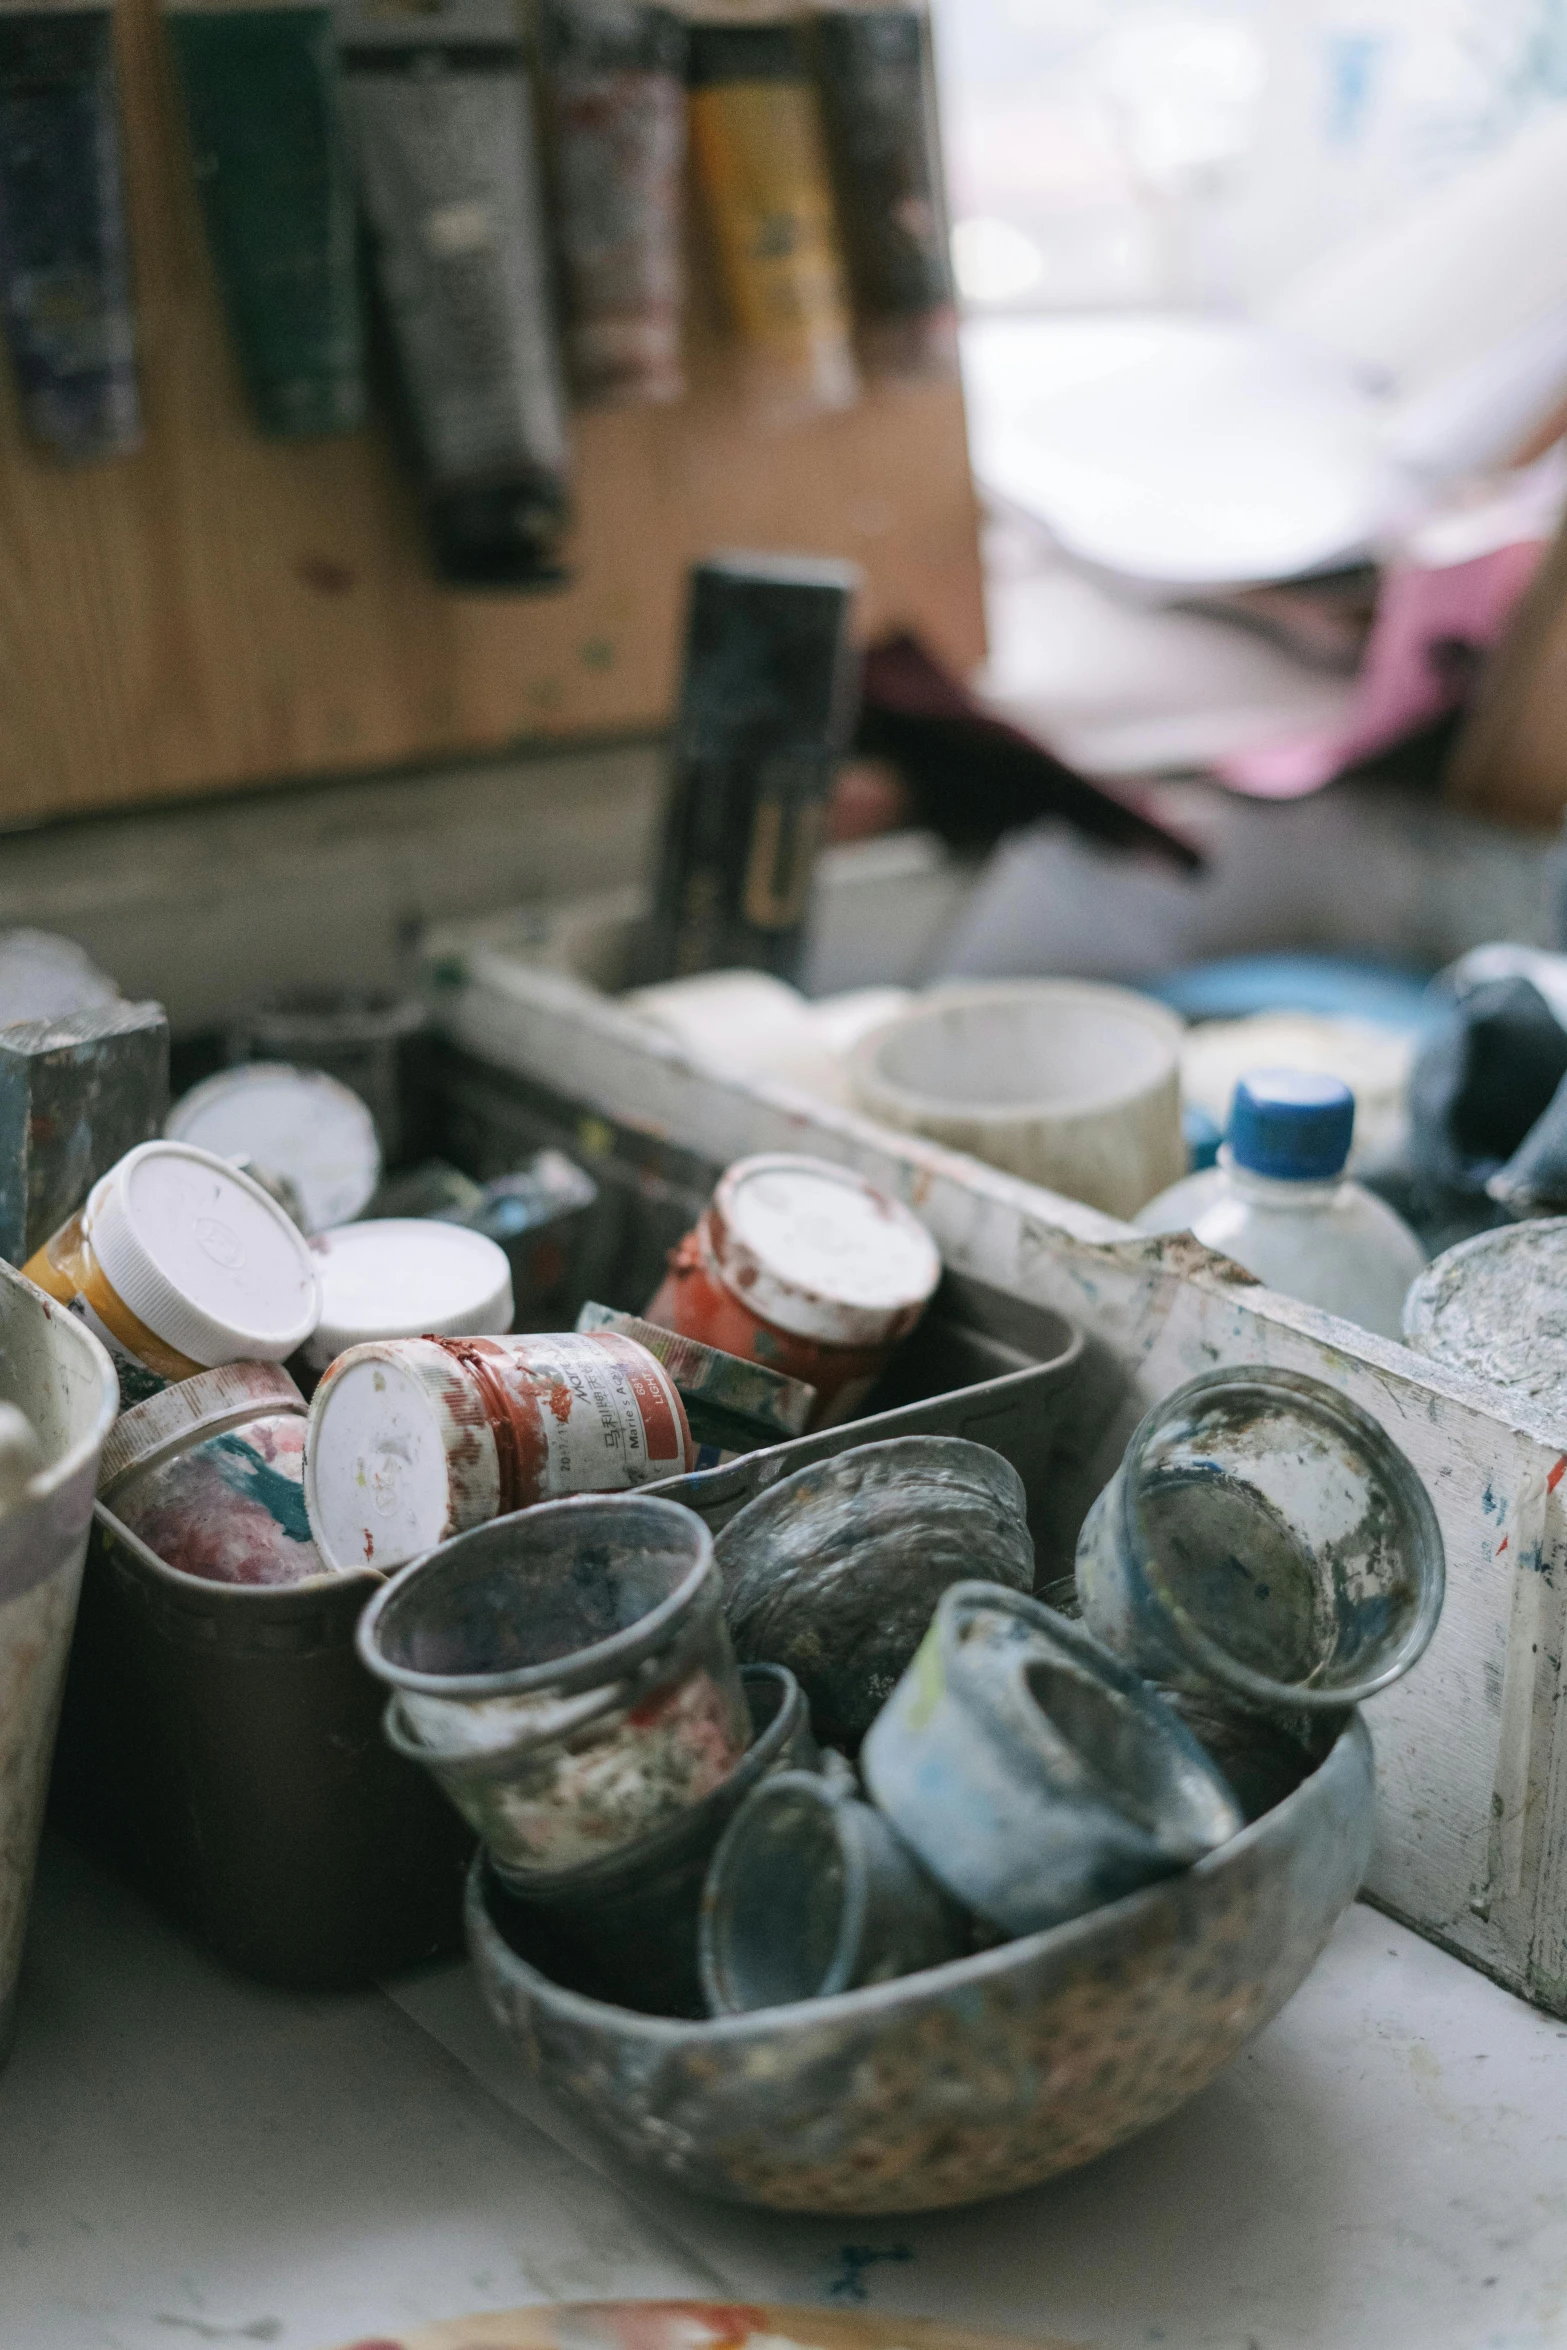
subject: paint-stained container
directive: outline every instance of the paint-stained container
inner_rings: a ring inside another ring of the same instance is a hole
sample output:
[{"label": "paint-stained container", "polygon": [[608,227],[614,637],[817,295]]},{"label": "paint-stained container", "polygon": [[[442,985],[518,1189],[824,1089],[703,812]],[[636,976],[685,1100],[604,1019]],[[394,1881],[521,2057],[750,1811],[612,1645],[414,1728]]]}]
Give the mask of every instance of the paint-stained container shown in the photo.
[{"label": "paint-stained container", "polygon": [[565,412],[540,189],[531,74],[510,0],[450,0],[436,11],[396,13],[350,4],[339,17],[340,60],[355,169],[424,489],[433,557],[440,573],[455,584],[521,588],[557,584],[568,503]]},{"label": "paint-stained container", "polygon": [[736,1162],[722,1177],[702,1217],[671,1254],[665,1280],[648,1307],[645,1318],[732,1355],[757,1361],[817,1389],[817,1426],[853,1418],[901,1339],[915,1329],[941,1277],[941,1259],[929,1232],[911,1212],[850,1169],[800,1155],[768,1154]]},{"label": "paint-stained container", "polygon": [[950,259],[929,16],[925,7],[900,0],[860,0],[858,5],[817,8],[812,23],[814,59],[862,364],[872,378],[954,377],[957,370],[956,306]]},{"label": "paint-stained container", "polygon": [[255,0],[173,0],[166,13],[213,260],[230,328],[257,419],[269,435],[296,438],[355,430],[366,410],[355,207],[338,109],[336,51],[329,5],[258,6]]},{"label": "paint-stained container", "polygon": [[84,1207],[34,1255],[24,1270],[42,1289],[81,1318],[107,1346],[133,1393],[138,1377],[178,1381],[227,1362],[284,1360],[312,1335],[320,1312],[320,1294],[310,1248],[291,1219],[258,1184],[222,1159],[177,1141],[153,1141],[135,1147],[94,1187]]},{"label": "paint-stained container", "polygon": [[539,23],[554,149],[558,236],[567,315],[566,344],[571,380],[582,399],[608,404],[665,403],[680,397],[685,387],[682,353],[684,282],[682,191],[686,145],[685,30],[677,13],[644,0],[541,0]]},{"label": "paint-stained container", "polygon": [[366,1608],[358,1636],[362,1659],[393,1691],[386,1732],[401,1754],[424,1762],[512,1881],[583,1864],[632,1847],[710,1796],[735,1771],[752,1739],[751,1717],[724,1619],[710,1535],[694,1514],[660,1498],[623,1494],[557,1502],[460,1536],[398,1575]]},{"label": "paint-stained container", "polygon": [[348,1349],[378,1341],[411,1337],[496,1336],[510,1329],[513,1307],[510,1266],[503,1249],[483,1235],[437,1218],[383,1218],[345,1226],[320,1234],[312,1244],[321,1288],[321,1314],[304,1354],[312,1369],[323,1370]]},{"label": "paint-stained container", "polygon": [[188,1575],[227,1585],[273,1586],[299,1583],[326,1572],[310,1533],[302,1487],[307,1404],[287,1372],[276,1364],[239,1363],[198,1374],[122,1413],[106,1446],[99,1473],[98,1498],[162,1560]]},{"label": "paint-stained container", "polygon": [[653,911],[639,956],[644,981],[665,980],[720,968],[752,967],[794,980],[804,961],[809,894],[828,794],[854,720],[858,672],[849,632],[859,573],[848,563],[737,553],[700,562],[691,573],[682,682]]},{"label": "paint-stained container", "polygon": [[111,10],[57,0],[51,6],[0,6],[0,309],[29,432],[65,459],[83,460],[127,453],[141,445],[141,425]]},{"label": "paint-stained container", "polygon": [[329,1567],[398,1568],[458,1534],[561,1496],[625,1491],[688,1470],[695,1458],[683,1405],[669,1374],[647,1350],[613,1332],[497,1338],[412,1339],[359,1346],[338,1357],[313,1398],[306,1452],[306,1501],[314,1539]]},{"label": "paint-stained container", "polygon": [[779,421],[851,404],[857,390],[851,326],[817,99],[804,42],[792,14],[769,21],[737,21],[733,10],[698,11],[690,29],[689,63],[691,142],[726,301],[753,399],[760,410]]}]

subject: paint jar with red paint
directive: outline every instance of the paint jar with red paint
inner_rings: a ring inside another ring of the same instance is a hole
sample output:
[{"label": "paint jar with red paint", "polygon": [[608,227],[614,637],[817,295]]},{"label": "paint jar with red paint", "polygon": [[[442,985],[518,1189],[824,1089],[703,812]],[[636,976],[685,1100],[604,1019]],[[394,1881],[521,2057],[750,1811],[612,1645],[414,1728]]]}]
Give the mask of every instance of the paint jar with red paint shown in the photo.
[{"label": "paint jar with red paint", "polygon": [[623,1494],[562,1500],[469,1532],[414,1563],[376,1595],[360,1620],[357,1645],[365,1665],[394,1691],[385,1726],[394,1748],[427,1766],[515,1886],[537,1871],[556,1873],[626,1851],[710,1797],[733,1773],[752,1741],[750,1710],[724,1617],[711,1533],[695,1514],[657,1495]]},{"label": "paint jar with red paint", "polygon": [[306,1445],[305,1496],[313,1537],[329,1567],[391,1570],[421,1556],[454,1535],[558,1497],[624,1491],[688,1471],[696,1458],[682,1400],[664,1366],[639,1343],[612,1332],[389,1340],[355,1346],[338,1357],[314,1394]]},{"label": "paint jar with red paint", "polygon": [[941,1277],[941,1260],[933,1239],[913,1213],[850,1169],[806,1156],[775,1154],[743,1159],[727,1169],[702,1217],[671,1254],[666,1278],[646,1310],[646,1320],[811,1385],[819,1393],[815,1426],[837,1425],[857,1413],[899,1341],[915,1328]]},{"label": "paint jar with red paint", "polygon": [[275,1587],[300,1583],[328,1572],[311,1537],[302,1487],[307,1406],[288,1372],[272,1363],[239,1363],[200,1373],[121,1413],[106,1443],[98,1483],[98,1500],[168,1566],[207,1581],[230,1585]]}]

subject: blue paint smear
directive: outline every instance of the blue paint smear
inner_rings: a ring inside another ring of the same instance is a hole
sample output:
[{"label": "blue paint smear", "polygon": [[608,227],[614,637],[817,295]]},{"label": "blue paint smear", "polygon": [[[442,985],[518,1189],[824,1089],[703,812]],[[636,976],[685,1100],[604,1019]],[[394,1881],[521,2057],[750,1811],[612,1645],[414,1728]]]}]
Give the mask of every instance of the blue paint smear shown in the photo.
[{"label": "blue paint smear", "polygon": [[1372,112],[1380,66],[1390,43],[1382,33],[1331,33],[1324,42],[1327,85],[1323,129],[1324,143],[1340,149],[1356,146],[1365,135]]},{"label": "blue paint smear", "polygon": [[279,1471],[239,1435],[227,1435],[213,1439],[207,1449],[217,1458],[218,1471],[228,1488],[266,1511],[292,1540],[308,1545],[311,1538],[302,1485]]},{"label": "blue paint smear", "polygon": [[841,2248],[839,2273],[827,2285],[827,2298],[832,2301],[863,2303],[869,2300],[869,2290],[865,2280],[865,2271],[880,2263],[905,2263],[915,2258],[912,2249],[905,2245],[874,2247],[848,2245]]}]

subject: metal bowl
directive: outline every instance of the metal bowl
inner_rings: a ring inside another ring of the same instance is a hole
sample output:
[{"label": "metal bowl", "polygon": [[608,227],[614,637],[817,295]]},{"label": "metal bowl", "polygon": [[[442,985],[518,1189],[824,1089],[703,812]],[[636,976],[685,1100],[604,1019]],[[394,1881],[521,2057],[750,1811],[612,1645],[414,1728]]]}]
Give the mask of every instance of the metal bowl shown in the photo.
[{"label": "metal bowl", "polygon": [[1374,1780],[1370,1736],[1354,1715],[1313,1721],[1306,1735],[1321,1762],[1277,1807],[1188,1871],[1069,1923],[915,1975],[816,2001],[700,2023],[653,2017],[600,2004],[554,1983],[507,1944],[491,1917],[481,1866],[470,1877],[467,1934],[490,2009],[542,2084],[635,2160],[694,2192],[786,2210],[863,2215],[910,2212],[978,2201],[1070,2170],[1164,2117],[1197,2091],[1280,2009],[1302,1981],[1358,1887],[1370,1853]]}]

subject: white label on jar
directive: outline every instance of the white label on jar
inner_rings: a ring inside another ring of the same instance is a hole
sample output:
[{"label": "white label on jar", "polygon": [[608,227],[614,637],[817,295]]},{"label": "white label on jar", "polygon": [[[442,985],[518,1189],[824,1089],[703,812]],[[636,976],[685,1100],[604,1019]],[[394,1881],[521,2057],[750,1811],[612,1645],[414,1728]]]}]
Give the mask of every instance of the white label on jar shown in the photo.
[{"label": "white label on jar", "polygon": [[653,1359],[623,1340],[611,1345],[596,1337],[567,1335],[547,1340],[529,1338],[525,1358],[545,1434],[547,1463],[541,1489],[546,1496],[621,1490],[685,1470],[684,1444],[675,1413]]}]

